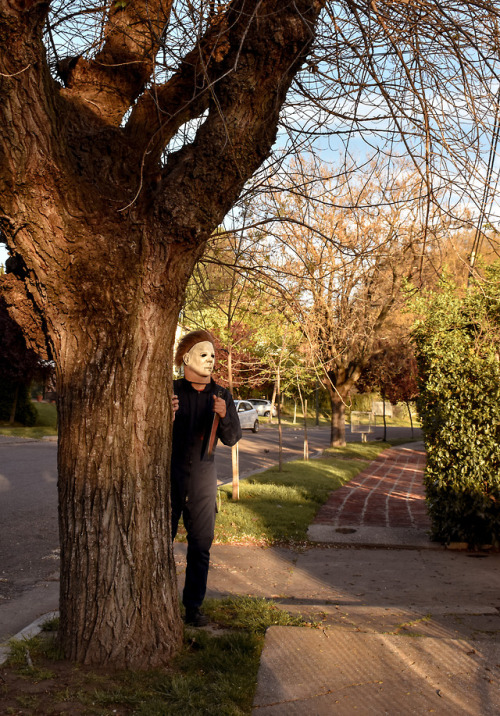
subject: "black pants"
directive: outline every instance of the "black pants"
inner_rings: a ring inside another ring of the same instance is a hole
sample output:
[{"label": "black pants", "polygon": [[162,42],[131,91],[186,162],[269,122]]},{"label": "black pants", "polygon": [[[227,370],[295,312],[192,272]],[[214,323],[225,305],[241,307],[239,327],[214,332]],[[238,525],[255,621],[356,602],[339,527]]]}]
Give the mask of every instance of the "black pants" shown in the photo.
[{"label": "black pants", "polygon": [[182,600],[186,609],[200,608],[205,596],[207,583],[211,547],[214,535],[216,507],[216,495],[213,490],[203,490],[201,495],[194,490],[194,495],[181,496],[173,485],[172,494],[172,540],[176,535],[181,514],[187,533],[187,561],[185,581]]}]

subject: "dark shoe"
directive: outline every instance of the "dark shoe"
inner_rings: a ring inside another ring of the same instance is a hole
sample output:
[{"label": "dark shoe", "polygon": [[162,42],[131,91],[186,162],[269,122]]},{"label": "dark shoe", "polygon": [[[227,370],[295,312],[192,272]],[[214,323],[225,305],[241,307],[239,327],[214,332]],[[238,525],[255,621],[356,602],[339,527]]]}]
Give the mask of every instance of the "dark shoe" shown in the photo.
[{"label": "dark shoe", "polygon": [[198,608],[193,609],[187,609],[184,621],[186,625],[198,627],[208,626],[209,622],[209,618]]}]

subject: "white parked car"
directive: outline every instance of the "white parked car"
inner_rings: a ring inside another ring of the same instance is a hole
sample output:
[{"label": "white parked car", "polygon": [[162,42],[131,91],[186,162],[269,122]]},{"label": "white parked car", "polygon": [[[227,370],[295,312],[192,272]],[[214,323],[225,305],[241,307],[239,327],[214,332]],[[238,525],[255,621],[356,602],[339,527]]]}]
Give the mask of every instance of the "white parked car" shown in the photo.
[{"label": "white parked car", "polygon": [[254,407],[249,401],[240,400],[236,400],[235,403],[236,408],[242,429],[251,429],[255,434],[259,429],[259,423],[257,410]]},{"label": "white parked car", "polygon": [[263,399],[249,399],[248,401],[256,408],[258,415],[262,415],[265,417],[269,417],[271,414],[271,407],[273,417],[277,417],[277,409],[275,405],[273,407],[271,401]]}]

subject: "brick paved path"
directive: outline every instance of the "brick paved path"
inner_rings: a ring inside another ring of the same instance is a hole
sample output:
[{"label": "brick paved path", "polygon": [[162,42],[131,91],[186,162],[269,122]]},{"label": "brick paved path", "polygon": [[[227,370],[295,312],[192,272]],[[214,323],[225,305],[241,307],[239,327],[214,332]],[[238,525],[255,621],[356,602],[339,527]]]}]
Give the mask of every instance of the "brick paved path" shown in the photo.
[{"label": "brick paved path", "polygon": [[409,447],[391,448],[383,452],[363,471],[354,479],[330,495],[328,501],[321,507],[314,520],[314,524],[331,525],[335,527],[371,527],[427,529],[431,526],[426,510],[423,482],[423,473],[425,462],[425,452],[423,446],[416,444]]}]

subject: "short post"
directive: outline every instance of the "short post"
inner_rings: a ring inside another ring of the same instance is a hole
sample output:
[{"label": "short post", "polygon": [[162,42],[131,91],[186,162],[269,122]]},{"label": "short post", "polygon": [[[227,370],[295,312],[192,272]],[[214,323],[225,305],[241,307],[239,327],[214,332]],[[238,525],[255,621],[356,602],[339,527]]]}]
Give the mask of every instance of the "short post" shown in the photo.
[{"label": "short post", "polygon": [[237,442],[231,449],[232,463],[232,499],[237,501],[239,498],[239,446]]},{"label": "short post", "polygon": [[306,461],[310,460],[309,459],[308,440],[307,427],[307,399],[305,399],[304,404],[304,460]]}]

